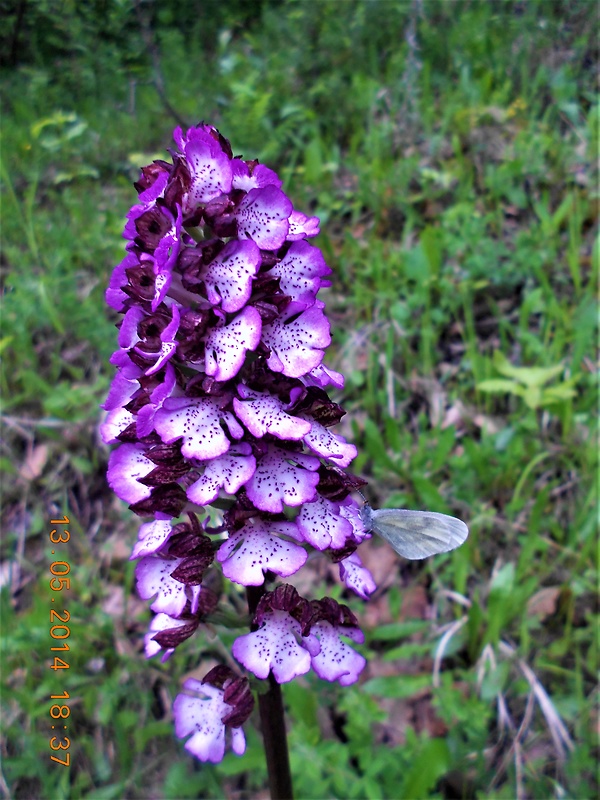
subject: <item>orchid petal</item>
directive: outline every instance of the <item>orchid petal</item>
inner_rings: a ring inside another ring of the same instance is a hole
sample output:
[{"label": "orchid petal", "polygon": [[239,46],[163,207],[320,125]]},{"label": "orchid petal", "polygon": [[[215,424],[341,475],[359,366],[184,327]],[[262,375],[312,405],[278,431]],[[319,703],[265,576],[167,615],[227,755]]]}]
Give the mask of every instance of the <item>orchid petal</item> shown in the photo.
[{"label": "orchid petal", "polygon": [[302,239],[316,237],[320,231],[319,225],[320,221],[317,216],[309,217],[298,211],[294,210],[289,217],[289,230],[286,239],[289,241],[294,241]]},{"label": "orchid petal", "polygon": [[308,307],[313,304],[317,293],[321,286],[331,284],[323,278],[332,272],[326,264],[321,251],[303,240],[292,244],[284,258],[270,270],[269,274],[280,278],[280,290],[294,301],[302,303]]},{"label": "orchid petal", "polygon": [[317,471],[320,464],[319,459],[300,453],[293,452],[270,446],[268,452],[260,458],[253,478],[245,485],[248,496],[255,506],[261,510],[276,513],[282,512],[284,503],[292,506],[299,506],[314,499],[319,478]]},{"label": "orchid petal", "polygon": [[366,567],[364,567],[358,553],[354,552],[347,558],[339,562],[340,578],[345,584],[350,589],[365,600],[376,590],[377,586],[371,573]]},{"label": "orchid petal", "polygon": [[199,205],[205,204],[222,194],[230,191],[231,187],[232,173],[230,160],[217,143],[211,136],[197,127],[188,131],[184,152],[190,173],[190,187],[184,198],[184,206],[186,213],[194,212]]},{"label": "orchid petal", "polygon": [[318,495],[314,502],[304,503],[295,521],[304,541],[320,551],[330,548],[339,550],[345,547],[348,539],[352,537],[352,524],[339,514],[339,505]]},{"label": "orchid petal", "polygon": [[233,642],[232,652],[235,658],[247,669],[260,679],[266,679],[271,670],[278,684],[287,682],[309,671],[311,659],[310,652],[299,644],[302,640],[302,630],[300,624],[285,611],[277,610],[265,613],[262,626],[256,631],[239,637]]},{"label": "orchid petal", "polygon": [[107,304],[118,311],[123,311],[128,297],[122,288],[128,285],[128,279],[126,274],[126,270],[139,265],[139,261],[137,257],[134,253],[128,253],[122,261],[115,267],[111,276],[108,289],[106,290],[105,297]]},{"label": "orchid petal", "polygon": [[268,433],[285,440],[298,440],[310,432],[310,422],[286,413],[282,402],[276,397],[269,394],[252,391],[247,386],[239,385],[238,389],[243,401],[234,398],[234,410],[237,417],[254,436],[261,438]]},{"label": "orchid petal", "polygon": [[187,601],[191,598],[193,606],[200,594],[200,585],[187,586],[171,576],[184,559],[165,559],[154,556],[146,556],[138,563],[135,571],[137,583],[137,591],[142,599],[148,599],[157,595],[150,607],[153,611],[166,613],[171,616],[178,616],[184,611]]},{"label": "orchid petal", "polygon": [[284,243],[289,227],[288,219],[293,209],[292,203],[282,191],[274,185],[270,184],[262,188],[253,189],[244,197],[237,210],[236,214],[239,237],[254,240],[260,249],[271,250],[276,250]]},{"label": "orchid petal", "polygon": [[142,309],[138,307],[132,307],[126,313],[121,324],[118,337],[118,343],[121,348],[129,349],[139,341],[139,336],[137,332],[139,324],[146,316]]},{"label": "orchid petal", "polygon": [[371,538],[371,533],[365,530],[361,514],[361,509],[356,502],[349,496],[339,503],[339,512],[341,516],[348,520],[351,525],[353,530],[352,537],[355,542],[359,544],[366,538]]},{"label": "orchid petal", "polygon": [[[186,620],[175,619],[162,612],[155,615],[150,624],[148,632],[144,635],[144,649],[146,657],[150,658],[163,650],[161,646],[153,637],[160,632],[184,626],[188,624]],[[176,648],[168,648],[164,650],[161,660],[163,662],[167,661],[174,652]]]},{"label": "orchid petal", "polygon": [[163,514],[158,514],[156,518],[152,521],[141,525],[138,532],[138,540],[134,546],[130,559],[131,560],[156,553],[161,548],[168,538],[172,530],[170,518]]},{"label": "orchid petal", "polygon": [[252,289],[252,279],[260,266],[261,258],[259,249],[253,241],[238,241],[232,240],[225,247],[201,272],[201,277],[205,284],[208,299],[212,305],[217,305],[220,301],[222,310],[228,312],[234,312],[242,309],[250,297]]},{"label": "orchid petal", "polygon": [[320,652],[311,658],[312,667],[320,678],[330,681],[339,681],[340,685],[347,686],[356,682],[366,663],[366,659],[354,650],[340,638],[340,634],[359,642],[364,642],[364,634],[357,628],[336,628],[329,621],[322,620],[311,627],[311,631],[319,640],[321,647]]},{"label": "orchid petal", "polygon": [[325,388],[331,385],[339,389],[344,389],[344,376],[321,363],[301,378],[303,383],[308,386],[317,386],[321,388]]},{"label": "orchid petal", "polygon": [[189,500],[194,503],[204,506],[213,502],[217,499],[220,489],[224,488],[227,493],[234,494],[245,484],[249,481],[255,470],[256,462],[249,444],[241,443],[236,445],[232,445],[228,453],[212,460],[207,464],[203,475],[187,489],[186,493]]},{"label": "orchid petal", "polygon": [[243,430],[231,412],[219,410],[218,400],[211,398],[168,398],[154,418],[154,427],[164,443],[171,443],[181,438],[183,439],[181,450],[183,457],[204,460],[218,457],[229,450],[230,442],[220,423],[224,421],[233,437],[239,440],[243,435]]},{"label": "orchid petal", "polygon": [[205,368],[206,374],[212,376],[218,381],[227,381],[234,377],[242,367],[247,352],[255,350],[260,341],[262,324],[260,315],[254,307],[247,307],[228,324],[219,328],[214,328],[206,339],[205,360]]},{"label": "orchid petal", "polygon": [[344,437],[333,433],[327,428],[315,420],[312,420],[311,430],[304,436],[304,441],[310,448],[314,452],[318,455],[331,461],[336,465],[342,467],[347,467],[357,454],[357,449],[354,445],[347,442]]},{"label": "orchid petal", "polygon": [[223,574],[231,580],[245,586],[253,585],[258,586],[264,584],[264,573],[269,570],[283,577],[291,576],[303,566],[307,557],[306,551],[299,545],[281,538],[278,534],[297,537],[298,532],[295,524],[282,522],[266,523],[256,520],[251,520],[240,529],[232,534],[221,546],[216,557],[223,565]]},{"label": "orchid petal", "polygon": [[[185,694],[179,694],[174,701],[173,708],[176,735],[181,738],[192,734],[185,745],[185,749],[204,762],[219,763],[223,759],[225,751],[225,725],[221,720],[232,708],[223,701],[223,690],[208,684],[203,684],[194,679],[188,679],[184,684],[184,689],[191,690],[201,696],[192,696]],[[244,748],[236,750],[236,752],[243,752]],[[238,740],[237,747],[241,748]]]},{"label": "orchid petal", "polygon": [[122,445],[110,454],[107,478],[109,484],[113,490],[121,499],[130,504],[134,504],[151,496],[151,488],[143,485],[137,479],[145,476],[154,469],[155,465],[144,454],[144,446],[130,443]]},{"label": "orchid petal", "polygon": [[251,174],[248,166],[242,159],[233,159],[231,162],[232,174],[232,186],[234,189],[241,190],[248,192],[254,188],[262,188],[268,185],[273,185],[277,188],[281,188],[282,182],[274,171],[261,164],[257,164],[253,169]]},{"label": "orchid petal", "polygon": [[121,406],[110,411],[103,422],[100,426],[100,435],[104,444],[114,444],[118,442],[118,436],[132,424],[135,420],[134,415]]},{"label": "orchid petal", "polygon": [[286,310],[285,314],[276,318],[272,323],[263,327],[262,340],[272,350],[266,364],[275,372],[280,372],[289,377],[301,377],[315,368],[323,359],[323,348],[327,347],[331,342],[329,324],[320,306],[316,304],[305,310],[303,304],[291,303]]},{"label": "orchid petal", "polygon": [[141,369],[132,364],[133,372],[135,377],[131,378],[120,369],[116,374],[112,382],[106,401],[102,407],[108,411],[127,405],[133,395],[139,388],[139,384],[137,379],[142,373]]}]

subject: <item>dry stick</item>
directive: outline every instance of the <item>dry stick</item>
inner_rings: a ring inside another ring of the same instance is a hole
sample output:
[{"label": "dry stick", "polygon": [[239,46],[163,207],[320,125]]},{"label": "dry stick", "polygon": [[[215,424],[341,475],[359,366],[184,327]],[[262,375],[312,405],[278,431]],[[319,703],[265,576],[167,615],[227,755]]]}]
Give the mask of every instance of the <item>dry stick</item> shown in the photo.
[{"label": "dry stick", "polygon": [[187,128],[188,124],[178,113],[169,102],[164,85],[164,81],[160,65],[160,59],[158,49],[153,35],[148,17],[142,11],[142,2],[135,2],[135,10],[142,37],[150,55],[152,63],[153,83],[159,97],[167,111],[183,129]]},{"label": "dry stick", "polygon": [[[572,752],[575,747],[566,727],[541,683],[525,661],[517,658],[516,662],[529,684],[546,720],[559,760],[564,761],[566,757],[565,748]],[[513,658],[516,654],[516,650],[504,641],[500,641],[499,648],[503,654]]]},{"label": "dry stick", "polygon": [[[265,694],[258,694],[258,701],[269,780],[271,800],[293,800],[293,792],[286,733],[284,712],[281,689],[271,672],[268,679],[269,687]],[[248,586],[247,591],[248,604],[251,617],[253,617],[261,597],[266,593],[264,583],[261,587]]]},{"label": "dry stick", "polygon": [[10,55],[8,64],[13,67],[17,66],[18,60],[20,42],[19,41],[22,25],[24,19],[27,2],[27,0],[21,0],[18,5],[17,12],[17,16],[12,34],[11,40]]}]

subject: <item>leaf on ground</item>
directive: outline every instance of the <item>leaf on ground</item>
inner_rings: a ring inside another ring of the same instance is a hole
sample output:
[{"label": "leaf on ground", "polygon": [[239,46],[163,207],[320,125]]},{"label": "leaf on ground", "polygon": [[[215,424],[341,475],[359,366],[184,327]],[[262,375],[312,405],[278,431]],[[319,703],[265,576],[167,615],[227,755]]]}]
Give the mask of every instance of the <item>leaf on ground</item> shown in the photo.
[{"label": "leaf on ground", "polygon": [[20,476],[27,481],[35,481],[42,473],[48,457],[49,450],[48,446],[44,444],[40,444],[35,446],[28,450],[25,460],[19,470]]},{"label": "leaf on ground", "polygon": [[558,586],[552,586],[543,588],[534,594],[527,602],[527,612],[529,616],[536,616],[543,620],[552,615],[556,612],[559,598],[561,593],[561,588]]}]

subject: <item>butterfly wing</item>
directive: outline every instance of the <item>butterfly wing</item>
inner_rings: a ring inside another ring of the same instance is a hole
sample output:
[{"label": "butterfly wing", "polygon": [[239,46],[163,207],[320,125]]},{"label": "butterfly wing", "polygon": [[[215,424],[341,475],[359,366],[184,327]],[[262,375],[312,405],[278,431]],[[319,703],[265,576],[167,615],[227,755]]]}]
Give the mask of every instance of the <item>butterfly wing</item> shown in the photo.
[{"label": "butterfly wing", "polygon": [[387,541],[400,556],[412,560],[423,559],[435,554],[451,551],[461,545],[467,539],[468,529],[465,523],[458,519],[441,513],[400,509],[388,509],[374,510],[370,509],[370,519],[371,529]]}]

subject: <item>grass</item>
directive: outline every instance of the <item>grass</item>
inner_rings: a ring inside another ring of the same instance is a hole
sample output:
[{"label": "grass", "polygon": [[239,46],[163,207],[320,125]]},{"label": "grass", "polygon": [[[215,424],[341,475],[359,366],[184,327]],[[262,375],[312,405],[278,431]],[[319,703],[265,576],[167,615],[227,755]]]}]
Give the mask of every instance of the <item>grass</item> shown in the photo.
[{"label": "grass", "polygon": [[[596,398],[597,176],[592,172],[598,137],[598,106],[593,80],[596,55],[586,2],[294,2],[284,2],[212,8],[205,20],[181,19],[166,1],[152,25],[171,106],[191,124],[201,118],[216,125],[246,157],[257,157],[279,171],[296,207],[318,214],[324,223],[318,242],[335,274],[325,298],[335,337],[327,361],[346,375],[342,432],[360,448],[353,470],[368,479],[372,504],[426,508],[458,514],[470,523],[471,535],[462,549],[424,564],[399,562],[383,544],[364,553],[381,587],[368,606],[343,595],[324,566],[311,574],[314,597],[329,592],[351,604],[364,624],[369,668],[362,684],[344,690],[309,678],[285,687],[296,795],[300,798],[586,798],[596,796],[597,658]],[[102,294],[122,250],[120,234],[139,166],[170,147],[173,121],[157,96],[138,23],[127,4],[112,4],[101,22],[89,9],[50,22],[43,3],[35,3],[24,24],[39,23],[20,63],[4,72],[2,321],[3,469],[2,613],[5,795],[17,799],[259,797],[266,781],[260,736],[250,725],[248,752],[216,767],[195,764],[172,734],[170,705],[184,675],[219,658],[234,634],[193,636],[166,665],[145,660],[139,650],[150,614],[135,594],[129,552],[138,525],[104,483],[108,452],[97,440],[98,410],[111,379],[115,331]],[[66,514],[71,518],[70,669],[58,674],[47,669],[50,562],[49,519]],[[49,763],[48,697],[65,689],[70,695],[71,769]]]}]

